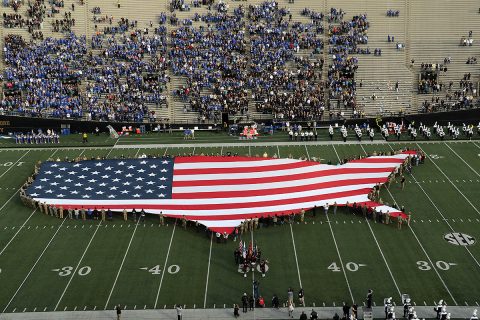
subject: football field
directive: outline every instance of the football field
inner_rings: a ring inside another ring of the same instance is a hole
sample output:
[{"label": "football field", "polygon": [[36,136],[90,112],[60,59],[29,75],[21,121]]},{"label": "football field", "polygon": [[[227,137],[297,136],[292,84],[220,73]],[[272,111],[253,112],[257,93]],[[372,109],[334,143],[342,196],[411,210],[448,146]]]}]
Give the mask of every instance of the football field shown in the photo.
[{"label": "football field", "polygon": [[[114,146],[89,148],[0,149],[0,312],[69,311],[113,309],[117,303],[128,309],[173,308],[174,304],[184,305],[188,308],[230,308],[233,303],[239,303],[243,292],[252,293],[252,279],[260,282],[260,293],[269,305],[273,294],[286,302],[288,286],[294,288],[295,294],[303,286],[307,306],[338,306],[345,302],[363,305],[368,289],[373,289],[375,305],[382,305],[384,297],[392,297],[396,304],[401,304],[400,294],[408,293],[416,305],[433,305],[442,298],[450,305],[478,306],[480,302],[480,246],[480,142],[425,142],[321,144],[300,142],[292,144],[269,145],[268,140],[253,144],[198,146],[165,145],[161,147],[137,144],[120,139]],[[158,216],[148,216],[144,222],[125,221],[118,215],[111,221],[57,219],[32,210],[21,203],[18,193],[20,187],[32,173],[36,162],[50,158],[71,159],[79,156],[117,158],[121,156],[134,157],[144,153],[157,155],[214,154],[263,155],[312,159],[326,163],[381,151],[397,150],[401,148],[420,149],[428,155],[424,164],[414,168],[403,191],[399,183],[392,184],[389,189],[381,188],[381,199],[390,205],[397,204],[412,212],[411,227],[380,224],[339,208],[337,215],[307,212],[305,224],[296,223],[258,229],[241,237],[243,241],[255,241],[270,264],[265,278],[255,270],[245,279],[235,264],[233,253],[239,242],[218,243],[203,230],[191,225],[184,229],[172,219],[167,226],[159,226]]]}]

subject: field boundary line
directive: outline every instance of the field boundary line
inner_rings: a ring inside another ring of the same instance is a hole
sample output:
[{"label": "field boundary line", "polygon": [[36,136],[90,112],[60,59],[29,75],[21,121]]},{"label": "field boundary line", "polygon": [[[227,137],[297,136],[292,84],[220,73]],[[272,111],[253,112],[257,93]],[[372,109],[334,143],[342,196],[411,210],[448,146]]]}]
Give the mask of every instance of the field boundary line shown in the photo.
[{"label": "field boundary line", "polygon": [[[430,257],[426,251],[424,247],[418,238],[414,230],[413,231],[413,227],[409,227],[410,230],[413,235],[417,241],[417,242],[424,253],[430,264],[437,275],[439,279],[442,283],[447,292],[450,296],[455,304],[455,305],[459,305],[458,304],[449,289],[445,282],[438,271],[435,264],[434,265]],[[386,188],[387,191],[397,207],[398,207],[398,203],[397,202],[388,188]],[[430,199],[428,195],[425,191],[421,188],[424,193],[427,197],[429,199]],[[390,149],[394,152],[394,150],[389,144]],[[416,180],[412,173],[412,177],[414,178],[415,182]]]},{"label": "field boundary line", "polygon": [[[300,288],[304,288],[303,287],[301,279],[300,271],[299,266],[296,249],[294,236],[293,232],[293,228],[291,224],[290,225],[290,229],[291,233],[292,241],[294,252],[295,259],[297,270],[298,277]],[[304,303],[304,307],[306,305],[305,301]]]},{"label": "field boundary line", "polygon": [[19,232],[23,229],[25,225],[35,213],[37,210],[38,209],[34,209],[33,211],[23,224],[19,227],[17,231],[14,235],[4,247],[0,252],[0,257],[4,252],[10,244],[15,238]]},{"label": "field boundary line", "polygon": [[53,311],[57,311],[57,309],[60,303],[69,287],[69,286],[73,279],[81,263],[82,263],[83,259],[87,252],[92,242],[102,223],[101,219],[98,225],[97,223],[96,229],[86,247],[80,259],[72,273],[72,275],[69,280],[58,301]]},{"label": "field boundary line", "polygon": [[209,279],[210,269],[211,257],[213,238],[213,233],[212,231],[211,237],[209,253],[209,257],[208,264],[207,273],[205,290],[204,301],[204,310],[206,307],[207,296]]},{"label": "field boundary line", "polygon": [[433,160],[419,145],[418,142],[416,145],[419,147],[426,156],[445,177],[454,187],[462,196],[470,205],[480,216],[480,212],[471,202],[464,194],[451,180],[443,171]]},{"label": "field boundary line", "polygon": [[161,277],[155,301],[154,308],[155,309],[157,308],[158,300],[160,293],[162,285],[166,267],[168,262],[169,252],[170,254],[171,247],[173,240],[176,227],[176,224],[177,220],[175,220],[172,233],[171,236],[168,248],[167,253],[165,260],[164,266],[163,268]]},{"label": "field boundary line", "polygon": [[49,247],[52,242],[55,238],[58,233],[66,220],[66,218],[64,218],[61,223],[57,228],[57,229],[43,250],[28,273],[7,304],[1,313],[5,313],[9,306],[23,286],[28,279],[30,275],[33,271],[36,266],[43,256],[46,251]]},{"label": "field boundary line", "polygon": [[117,274],[110,292],[106,302],[105,305],[104,310],[107,310],[108,304],[110,301],[110,299],[114,290],[120,274],[127,256],[132,242],[137,229],[140,221],[142,219],[138,219],[131,237],[125,253],[120,266],[118,270]]}]

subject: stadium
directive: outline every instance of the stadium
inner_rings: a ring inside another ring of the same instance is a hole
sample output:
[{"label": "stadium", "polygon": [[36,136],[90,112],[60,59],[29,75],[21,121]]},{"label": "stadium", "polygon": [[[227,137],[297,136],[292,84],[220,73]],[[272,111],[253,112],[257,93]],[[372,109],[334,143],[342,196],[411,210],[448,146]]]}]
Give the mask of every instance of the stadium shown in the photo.
[{"label": "stadium", "polygon": [[480,115],[478,54],[480,29],[480,4],[474,1],[270,0],[2,0],[0,115],[0,319],[352,319],[477,319],[480,297]]}]

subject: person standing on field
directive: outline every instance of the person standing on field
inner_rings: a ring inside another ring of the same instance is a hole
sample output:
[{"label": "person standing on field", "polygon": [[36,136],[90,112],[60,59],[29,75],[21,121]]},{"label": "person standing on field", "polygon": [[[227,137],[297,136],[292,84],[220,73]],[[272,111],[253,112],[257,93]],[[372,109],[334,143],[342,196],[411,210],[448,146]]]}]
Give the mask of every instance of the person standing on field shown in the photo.
[{"label": "person standing on field", "polygon": [[116,307],[117,320],[120,320],[121,316],[121,310],[122,310],[120,305],[119,303]]}]

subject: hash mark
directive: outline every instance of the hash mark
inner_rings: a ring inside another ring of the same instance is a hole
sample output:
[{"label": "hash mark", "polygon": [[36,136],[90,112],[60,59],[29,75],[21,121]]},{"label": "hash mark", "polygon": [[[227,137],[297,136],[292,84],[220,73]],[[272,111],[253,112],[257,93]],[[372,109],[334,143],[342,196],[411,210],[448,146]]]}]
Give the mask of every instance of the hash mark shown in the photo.
[{"label": "hash mark", "polygon": [[87,307],[88,306],[84,306],[84,309],[83,310],[85,311]]},{"label": "hash mark", "polygon": [[27,309],[28,308],[24,308],[22,312],[25,312]]},{"label": "hash mark", "polygon": [[67,309],[67,306],[65,306],[64,311],[68,310]]},{"label": "hash mark", "polygon": [[75,306],[73,311],[76,311],[77,310],[77,306]]},{"label": "hash mark", "polygon": [[47,309],[47,307],[45,307],[43,311],[45,312]]},{"label": "hash mark", "polygon": [[35,312],[37,308],[35,307],[33,310],[33,312]]}]

